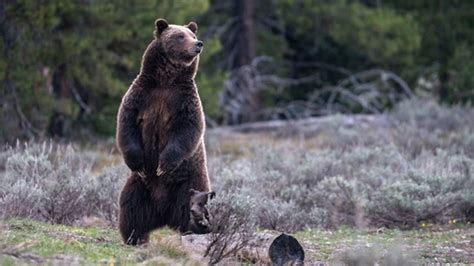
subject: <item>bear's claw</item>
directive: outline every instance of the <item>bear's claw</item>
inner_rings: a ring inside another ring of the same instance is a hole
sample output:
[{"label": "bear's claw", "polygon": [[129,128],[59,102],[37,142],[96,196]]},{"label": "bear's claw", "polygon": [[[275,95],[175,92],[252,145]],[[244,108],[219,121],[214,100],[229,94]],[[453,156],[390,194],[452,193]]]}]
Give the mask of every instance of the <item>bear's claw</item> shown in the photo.
[{"label": "bear's claw", "polygon": [[146,176],[144,170],[139,170],[141,171],[137,171],[138,176],[142,178],[146,178]]},{"label": "bear's claw", "polygon": [[158,167],[157,172],[156,170],[156,175],[159,176],[163,175],[165,172],[160,168],[162,167]]}]

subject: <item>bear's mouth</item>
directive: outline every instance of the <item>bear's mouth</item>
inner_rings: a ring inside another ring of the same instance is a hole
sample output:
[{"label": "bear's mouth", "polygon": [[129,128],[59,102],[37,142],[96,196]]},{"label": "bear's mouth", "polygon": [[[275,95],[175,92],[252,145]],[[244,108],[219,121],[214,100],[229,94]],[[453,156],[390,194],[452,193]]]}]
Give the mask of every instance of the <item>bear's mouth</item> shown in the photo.
[{"label": "bear's mouth", "polygon": [[200,220],[204,219],[203,215],[195,215],[191,213],[192,220],[193,219],[197,221],[201,221]]}]

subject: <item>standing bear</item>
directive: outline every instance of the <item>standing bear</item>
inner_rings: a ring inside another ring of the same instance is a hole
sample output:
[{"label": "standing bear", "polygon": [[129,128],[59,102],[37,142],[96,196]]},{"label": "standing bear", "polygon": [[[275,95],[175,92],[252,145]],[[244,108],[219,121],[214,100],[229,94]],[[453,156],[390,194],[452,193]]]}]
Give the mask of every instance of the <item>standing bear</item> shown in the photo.
[{"label": "standing bear", "polygon": [[119,227],[123,240],[126,244],[135,245],[147,242],[150,231],[166,225],[185,233],[189,226],[190,216],[190,189],[201,191],[210,191],[210,183],[206,166],[206,154],[203,140],[205,121],[202,106],[194,80],[203,43],[196,38],[197,25],[194,21],[184,26],[170,25],[163,19],[157,19],[155,25],[154,38],[148,46],[143,55],[140,72],[124,96],[118,113],[117,144],[127,166],[131,169],[131,173],[120,195],[120,204]]}]

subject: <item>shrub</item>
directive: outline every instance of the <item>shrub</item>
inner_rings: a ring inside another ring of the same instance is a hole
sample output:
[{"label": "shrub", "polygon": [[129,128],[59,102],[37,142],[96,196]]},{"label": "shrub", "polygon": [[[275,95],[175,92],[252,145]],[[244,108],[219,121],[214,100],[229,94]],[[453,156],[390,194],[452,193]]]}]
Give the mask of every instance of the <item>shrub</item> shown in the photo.
[{"label": "shrub", "polygon": [[278,231],[289,232],[300,230],[307,227],[315,227],[321,225],[327,224],[327,210],[315,206],[309,209],[304,209],[293,201],[288,202],[281,200],[268,200],[266,199],[264,204],[259,205],[256,210],[257,211],[258,223],[261,227]]},{"label": "shrub", "polygon": [[415,99],[409,101],[403,102],[388,116],[394,132],[391,134],[392,140],[400,149],[400,151],[414,158],[419,155],[425,150],[434,151],[441,148],[456,154],[462,153],[474,158],[474,137],[472,133],[474,130],[474,109],[465,107],[457,106],[450,107],[442,106],[432,101],[424,101]]},{"label": "shrub", "polygon": [[[313,133],[299,136],[283,135],[236,134],[238,144],[228,137],[223,138],[210,131],[208,141],[220,144],[209,153],[208,166],[213,188],[222,200],[214,203],[221,208],[217,215],[242,215],[243,219],[262,228],[291,232],[308,227],[369,226],[390,226],[413,227],[422,222],[443,222],[453,219],[474,219],[474,168],[474,111],[466,107],[442,107],[433,102],[413,100],[403,103],[392,113],[363,120],[359,123],[348,123],[343,116],[330,117]],[[4,147],[0,154],[0,216],[5,217],[20,216],[60,223],[70,223],[83,216],[97,216],[113,224],[117,218],[117,198],[128,173],[127,166],[121,164],[104,167],[104,154],[96,151],[82,151],[71,146],[44,142]],[[233,221],[223,217],[227,227],[232,228]],[[369,121],[379,121],[376,127]]]},{"label": "shrub", "polygon": [[440,222],[455,218],[470,219],[474,212],[473,192],[467,188],[473,188],[474,148],[473,144],[474,116],[465,116],[473,111],[464,107],[445,108],[434,103],[415,100],[402,103],[395,111],[385,117],[388,122],[378,127],[366,123],[356,124],[346,123],[341,115],[328,122],[324,122],[324,127],[320,132],[302,140],[285,137],[271,141],[262,141],[252,134],[246,143],[247,156],[231,157],[221,154],[210,158],[210,168],[214,189],[219,192],[224,191],[252,198],[257,205],[255,209],[259,227],[291,232],[307,227],[337,227],[341,225],[366,226],[395,226],[410,227],[417,226],[421,221]]},{"label": "shrub", "polygon": [[105,170],[102,175],[95,177],[93,171],[93,166],[97,156],[76,151],[72,146],[55,144],[50,141],[36,144],[19,144],[4,151],[8,156],[3,157],[1,164],[6,168],[0,181],[0,215],[4,218],[19,216],[56,223],[70,224],[82,217],[91,215],[100,216],[106,219],[110,222],[114,222],[116,218],[117,207],[116,203],[119,189],[124,180],[125,167],[113,167]]},{"label": "shrub", "polygon": [[374,192],[371,200],[367,207],[373,223],[377,225],[390,225],[392,224],[414,226],[422,221],[427,220],[436,222],[446,220],[446,217],[455,217],[459,214],[463,199],[469,198],[472,193],[472,187],[474,187],[474,178],[469,174],[473,171],[474,161],[462,156],[451,156],[442,151],[438,151],[438,156],[423,154],[412,163],[410,169],[405,172],[401,178],[381,187],[378,191]]},{"label": "shrub", "polygon": [[235,194],[228,194],[222,193],[216,199],[210,202],[209,209],[212,216],[210,223],[211,228],[210,241],[206,249],[204,256],[208,256],[210,260],[209,264],[215,264],[227,257],[234,255],[248,244],[253,238],[256,223],[255,214],[252,210],[255,208],[254,203],[248,198],[239,196]]},{"label": "shrub", "polygon": [[98,175],[94,175],[92,180],[93,189],[89,193],[88,197],[90,202],[93,203],[95,216],[96,215],[111,223],[115,223],[118,219],[119,206],[118,201],[119,194],[125,184],[125,183],[129,169],[123,164],[118,165],[114,165],[107,167]]}]

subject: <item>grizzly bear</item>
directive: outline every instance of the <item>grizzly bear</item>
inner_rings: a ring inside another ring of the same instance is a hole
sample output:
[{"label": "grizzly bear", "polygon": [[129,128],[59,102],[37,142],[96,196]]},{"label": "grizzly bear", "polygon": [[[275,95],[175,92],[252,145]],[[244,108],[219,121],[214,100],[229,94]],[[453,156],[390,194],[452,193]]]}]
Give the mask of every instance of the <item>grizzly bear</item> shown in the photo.
[{"label": "grizzly bear", "polygon": [[131,173],[120,195],[119,227],[123,240],[126,244],[135,245],[147,242],[150,231],[165,225],[185,233],[189,227],[190,215],[190,197],[189,190],[210,191],[210,183],[206,166],[206,154],[203,140],[205,121],[202,106],[194,80],[203,43],[196,38],[197,25],[194,21],[184,26],[170,25],[163,19],[157,19],[155,25],[154,38],[144,52],[140,71],[123,98],[118,112],[117,135],[117,145]]},{"label": "grizzly bear", "polygon": [[208,201],[209,200],[215,198],[215,192],[208,192],[198,191],[191,188],[189,192],[190,194],[190,218],[188,232],[187,230],[186,234],[206,234],[211,232],[211,228],[210,221],[211,218],[208,210],[206,206]]}]

